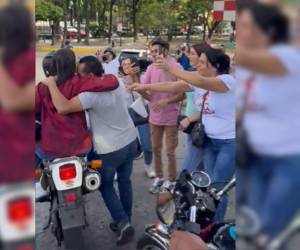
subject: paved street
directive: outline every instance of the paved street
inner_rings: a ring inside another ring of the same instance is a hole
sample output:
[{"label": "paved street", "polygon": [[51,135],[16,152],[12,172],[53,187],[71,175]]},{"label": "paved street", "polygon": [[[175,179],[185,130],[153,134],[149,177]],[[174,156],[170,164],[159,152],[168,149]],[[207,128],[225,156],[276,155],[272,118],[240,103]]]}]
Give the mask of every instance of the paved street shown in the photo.
[{"label": "paved street", "polygon": [[[115,243],[117,237],[109,230],[108,225],[110,222],[110,216],[105,206],[100,193],[96,192],[86,196],[87,219],[89,223],[89,227],[84,232],[86,246],[86,250],[132,250],[136,249],[136,242],[143,233],[144,225],[151,223],[156,223],[158,220],[155,213],[155,196],[149,194],[148,189],[152,181],[146,178],[144,174],[143,159],[141,159],[134,162],[134,169],[132,177],[134,193],[133,224],[136,231],[135,239],[133,242],[122,247],[117,247]],[[55,239],[52,235],[49,229],[44,232],[41,231],[47,221],[49,213],[48,211],[49,205],[47,204],[36,204],[36,230],[37,234],[36,239],[36,250],[53,250],[64,249],[58,247]],[[181,132],[180,135],[179,146],[177,152],[178,168],[182,161],[185,145],[184,146],[185,137]],[[37,67],[36,76],[37,82],[44,78],[41,66],[42,57],[46,54],[41,53],[37,53]],[[232,195],[227,217],[232,219],[234,215],[233,195]]]}]

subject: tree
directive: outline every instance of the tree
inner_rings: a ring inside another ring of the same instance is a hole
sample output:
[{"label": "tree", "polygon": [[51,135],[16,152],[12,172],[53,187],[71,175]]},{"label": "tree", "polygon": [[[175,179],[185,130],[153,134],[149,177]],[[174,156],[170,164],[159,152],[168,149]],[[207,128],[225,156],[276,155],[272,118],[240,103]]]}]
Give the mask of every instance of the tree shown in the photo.
[{"label": "tree", "polygon": [[[85,44],[88,45],[89,45],[89,41],[90,27],[90,10],[91,4],[90,0],[85,0],[85,6],[86,14],[85,12],[86,16],[85,14],[86,21],[85,32],[86,33],[85,40]],[[77,31],[80,32],[80,30]]]},{"label": "tree", "polygon": [[112,28],[113,10],[114,5],[116,2],[116,0],[110,0],[109,7],[109,24],[108,39],[108,43],[111,43],[112,32]]},{"label": "tree", "polygon": [[81,0],[75,0],[75,8],[76,12],[77,26],[77,30],[80,32],[77,32],[77,43],[80,43],[81,41],[81,34],[80,30],[81,18]]},{"label": "tree", "polygon": [[63,12],[62,8],[52,1],[40,0],[36,0],[36,21],[48,21],[51,28],[52,34],[52,45],[54,45],[55,41],[55,34],[59,34],[59,23],[63,18]]},{"label": "tree", "polygon": [[134,42],[136,42],[137,38],[137,19],[136,21],[137,15],[137,6],[139,2],[139,0],[132,0],[132,16],[133,32]]}]

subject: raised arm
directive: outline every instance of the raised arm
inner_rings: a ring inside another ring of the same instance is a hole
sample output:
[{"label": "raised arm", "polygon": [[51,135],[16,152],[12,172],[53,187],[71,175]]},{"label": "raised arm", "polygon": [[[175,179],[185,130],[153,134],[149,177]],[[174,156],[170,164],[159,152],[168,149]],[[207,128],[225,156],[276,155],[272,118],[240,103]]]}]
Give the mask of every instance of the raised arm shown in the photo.
[{"label": "raised arm", "polygon": [[180,69],[172,68],[170,68],[170,73],[185,81],[190,83],[190,84],[203,89],[210,91],[218,92],[223,93],[227,92],[229,90],[227,86],[225,85],[223,81],[215,77],[206,77],[202,76],[198,73],[185,71]]},{"label": "raised arm", "polygon": [[221,80],[215,77],[206,77],[197,72],[193,72],[185,71],[179,68],[171,67],[169,66],[168,62],[164,59],[163,59],[156,63],[156,67],[160,68],[185,81],[195,86],[206,90],[223,93],[227,92],[229,90],[225,83]]},{"label": "raised arm", "polygon": [[18,86],[14,80],[10,77],[2,62],[0,61],[0,77],[1,75],[0,84],[0,105],[3,110],[13,112],[34,110],[35,106],[35,85],[34,81],[28,83],[23,87]]},{"label": "raised arm", "polygon": [[134,84],[129,86],[130,91],[131,90],[140,92],[145,91],[151,91],[168,92],[183,93],[192,91],[191,87],[185,82],[183,81],[180,81],[176,82],[163,82],[151,84]]},{"label": "raised arm", "polygon": [[73,98],[69,100],[62,94],[58,88],[54,77],[49,77],[43,81],[41,82],[44,84],[48,86],[52,100],[53,103],[56,109],[59,114],[66,114],[83,111],[84,110],[78,97],[79,96],[73,97]]},{"label": "raised arm", "polygon": [[154,107],[153,107],[155,112],[159,112],[165,107],[170,104],[175,103],[177,103],[183,101],[185,98],[186,97],[184,93],[180,93],[173,96],[166,98],[162,99],[155,103]]},{"label": "raised arm", "polygon": [[286,74],[289,72],[288,71],[276,56],[272,54],[273,53],[269,51],[265,49],[265,50],[260,49],[254,50],[249,50],[241,48],[237,48],[235,56],[235,61],[237,65],[244,67],[255,72],[277,76],[281,76]]}]

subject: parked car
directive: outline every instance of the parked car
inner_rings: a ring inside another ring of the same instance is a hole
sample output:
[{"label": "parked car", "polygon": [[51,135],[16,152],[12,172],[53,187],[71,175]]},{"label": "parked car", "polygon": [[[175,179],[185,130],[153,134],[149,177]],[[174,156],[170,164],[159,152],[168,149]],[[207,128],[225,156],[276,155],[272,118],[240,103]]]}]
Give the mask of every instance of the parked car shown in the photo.
[{"label": "parked car", "polygon": [[[67,29],[67,39],[76,39],[77,37],[78,29],[71,26],[68,26]],[[85,30],[81,28],[80,31],[81,37],[84,38],[86,37],[86,33]],[[90,36],[91,38],[91,35]]]}]

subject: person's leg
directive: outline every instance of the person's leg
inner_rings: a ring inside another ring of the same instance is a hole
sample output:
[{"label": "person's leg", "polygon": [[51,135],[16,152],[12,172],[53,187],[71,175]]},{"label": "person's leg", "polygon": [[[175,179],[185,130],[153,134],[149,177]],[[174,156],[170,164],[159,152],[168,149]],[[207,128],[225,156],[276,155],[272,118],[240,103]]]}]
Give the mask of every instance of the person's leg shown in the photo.
[{"label": "person's leg", "polygon": [[201,164],[203,160],[203,149],[196,147],[192,144],[192,139],[190,134],[187,134],[186,147],[184,158],[182,166],[182,170],[185,169],[189,171],[190,173],[196,170],[202,171],[203,169],[203,164]]},{"label": "person's leg", "polygon": [[148,123],[146,124],[145,124],[138,126],[137,127],[139,134],[139,136],[142,147],[144,154],[144,163],[147,165],[151,165],[152,161],[152,154],[153,156],[152,149],[151,141],[150,128]]},{"label": "person's leg", "polygon": [[133,159],[134,151],[136,147],[136,142],[134,142],[129,145],[123,149],[121,153],[123,154],[123,161],[117,170],[118,176],[118,185],[120,197],[121,202],[126,213],[128,215],[129,221],[131,221],[132,211],[133,195],[131,178],[133,163]]},{"label": "person's leg", "polygon": [[246,204],[257,214],[258,218],[261,218],[262,209],[263,209],[265,201],[265,196],[268,194],[269,184],[273,174],[273,168],[269,168],[270,161],[266,158],[261,156],[254,156],[251,162],[250,167],[247,178],[248,178],[248,190],[246,190],[247,194],[246,199],[247,197]]},{"label": "person's leg", "polygon": [[162,126],[158,126],[151,124],[151,135],[153,151],[155,166],[156,177],[161,178],[163,178],[163,172],[162,153],[162,146],[164,131],[164,127]]},{"label": "person's leg", "polygon": [[166,145],[166,149],[168,160],[168,168],[169,176],[168,176],[170,181],[175,181],[177,176],[176,161],[176,149],[178,145],[178,130],[176,126],[166,126],[165,129],[166,139],[165,137]]},{"label": "person's leg", "polygon": [[294,156],[286,157],[282,159],[273,159],[268,166],[270,169],[274,169],[267,193],[264,197],[265,201],[262,211],[261,223],[262,225],[262,233],[263,233],[272,238],[277,236],[291,221],[296,215],[299,209],[300,205],[300,194],[298,190],[300,189],[300,183],[299,179],[300,175],[300,155],[298,156]]},{"label": "person's leg", "polygon": [[207,138],[204,144],[203,151],[203,155],[204,169],[207,174],[212,178],[215,164],[216,160],[216,155],[217,155],[215,146],[210,138]]},{"label": "person's leg", "polygon": [[115,223],[119,223],[125,221],[129,222],[128,216],[124,210],[123,206],[119,198],[113,185],[114,179],[115,174],[118,168],[121,164],[123,160],[123,155],[118,151],[113,153],[102,155],[100,155],[100,158],[103,162],[103,166],[100,170],[102,177],[102,182],[100,188],[101,193],[103,197],[105,203]]},{"label": "person's leg", "polygon": [[[228,182],[233,177],[235,170],[235,139],[219,140],[213,139],[213,141],[216,145],[217,149],[217,154],[214,169],[213,168],[212,182],[217,183],[212,186],[218,189],[224,188],[225,184],[220,182]],[[227,208],[228,201],[228,197],[226,194],[222,199],[218,207],[216,215],[216,222],[223,222]]]}]

